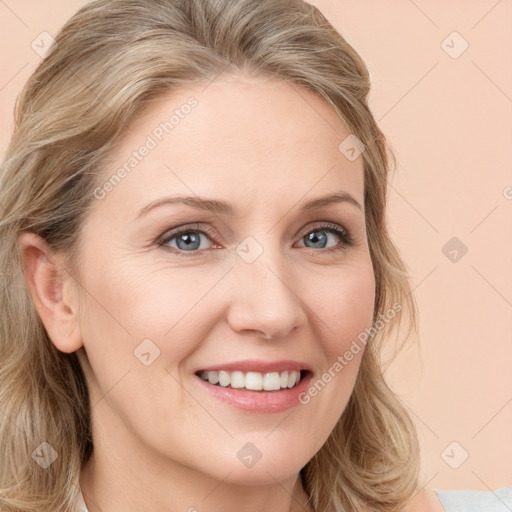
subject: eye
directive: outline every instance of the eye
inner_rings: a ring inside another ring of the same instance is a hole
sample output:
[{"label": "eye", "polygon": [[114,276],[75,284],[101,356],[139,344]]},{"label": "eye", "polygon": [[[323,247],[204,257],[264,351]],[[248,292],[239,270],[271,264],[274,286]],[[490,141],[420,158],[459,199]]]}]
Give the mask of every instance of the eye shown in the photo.
[{"label": "eye", "polygon": [[[208,227],[199,228],[199,224],[177,229],[167,232],[156,241],[156,245],[169,252],[184,256],[193,256],[208,248],[208,243],[214,236],[213,231]],[[329,223],[323,223],[315,226],[300,238],[313,246],[304,246],[311,252],[316,254],[321,253],[327,253],[344,249],[354,244],[353,238],[346,230],[335,224]],[[332,246],[327,247],[329,240],[329,235],[340,240]],[[202,243],[205,238],[206,242]]]},{"label": "eye", "polygon": [[[346,230],[335,224],[328,223],[324,223],[313,227],[312,231],[311,228],[301,239],[314,246],[305,246],[310,249],[315,253],[319,252],[317,249],[325,249],[321,252],[330,252],[344,249],[349,246],[353,245],[354,241],[352,237]],[[329,236],[326,234],[335,235],[334,238],[338,238],[342,242],[335,243],[332,247],[327,247]]]},{"label": "eye", "polygon": [[[185,228],[172,231],[164,234],[164,236],[157,241],[157,245],[162,247],[170,252],[182,254],[184,252],[193,253],[206,248],[205,246],[201,244],[201,236],[205,237],[209,240],[209,235],[213,236],[210,229],[206,228],[202,229],[198,229],[199,224],[195,226],[189,226]],[[177,245],[169,245],[173,242]]]}]

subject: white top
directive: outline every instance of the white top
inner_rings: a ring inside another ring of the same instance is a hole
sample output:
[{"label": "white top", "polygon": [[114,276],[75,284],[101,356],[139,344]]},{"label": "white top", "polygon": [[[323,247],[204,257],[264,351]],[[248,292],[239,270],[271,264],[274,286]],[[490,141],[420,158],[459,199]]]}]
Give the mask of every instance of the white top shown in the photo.
[{"label": "white top", "polygon": [[437,496],[446,512],[510,512],[512,509],[512,487],[501,487],[490,491],[468,490],[434,490]]}]

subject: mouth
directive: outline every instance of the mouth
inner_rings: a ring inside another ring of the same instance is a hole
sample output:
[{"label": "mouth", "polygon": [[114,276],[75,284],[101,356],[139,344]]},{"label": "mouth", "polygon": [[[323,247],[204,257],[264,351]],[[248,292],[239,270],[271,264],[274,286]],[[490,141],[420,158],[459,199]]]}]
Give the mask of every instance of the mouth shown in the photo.
[{"label": "mouth", "polygon": [[265,392],[273,392],[295,388],[312,372],[308,370],[291,370],[268,372],[244,371],[236,370],[232,371],[224,370],[199,370],[195,374],[203,380],[215,386],[232,389],[238,389],[246,391]]},{"label": "mouth", "polygon": [[198,369],[194,376],[200,390],[208,396],[225,404],[250,414],[258,413],[263,414],[279,413],[302,404],[300,397],[305,393],[313,378],[313,369],[306,361],[286,360],[272,361],[260,359],[252,359],[220,363]]}]

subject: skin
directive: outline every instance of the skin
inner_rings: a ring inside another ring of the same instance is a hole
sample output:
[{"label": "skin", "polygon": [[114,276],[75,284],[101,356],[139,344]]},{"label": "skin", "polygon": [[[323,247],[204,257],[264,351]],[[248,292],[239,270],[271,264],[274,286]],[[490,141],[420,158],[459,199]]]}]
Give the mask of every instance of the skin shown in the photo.
[{"label": "skin", "polygon": [[[311,510],[298,473],[325,442],[345,408],[354,386],[364,347],[310,403],[279,413],[265,414],[243,411],[212,398],[202,388],[193,372],[205,366],[249,358],[268,360],[293,359],[309,362],[318,378],[372,321],[375,292],[375,282],[365,226],[363,165],[362,157],[350,162],[337,148],[350,133],[324,99],[281,81],[239,77],[217,79],[208,86],[183,88],[157,100],[136,121],[115,148],[102,172],[105,180],[124,164],[161,122],[194,95],[199,104],[136,167],[101,200],[96,200],[82,232],[81,266],[77,276],[62,268],[62,255],[53,253],[39,237],[26,233],[19,237],[26,264],[25,274],[39,314],[54,345],[64,352],[80,351],[91,395],[95,452],[81,473],[80,483],[89,511],[117,512],[130,510],[223,512],[271,510],[281,512]],[[201,211],[182,204],[164,205],[135,220],[139,210],[157,198],[174,194],[195,195],[227,201],[240,211],[234,216]],[[170,229],[180,226],[209,230],[192,256],[176,238],[160,248],[155,241]],[[361,210],[348,202],[331,204],[307,213],[298,211],[300,203],[335,191],[345,191],[360,203]],[[149,337],[161,353],[148,367],[134,356],[134,350]],[[235,250],[250,235],[264,251],[253,263],[247,263]],[[263,455],[250,469],[241,463],[236,453],[250,441]],[[326,220],[350,232],[355,244],[345,246],[340,236],[315,226]],[[325,248],[308,244],[305,234],[326,235]],[[415,500],[418,507],[425,505],[424,493]],[[338,244],[342,250],[326,252]]]}]

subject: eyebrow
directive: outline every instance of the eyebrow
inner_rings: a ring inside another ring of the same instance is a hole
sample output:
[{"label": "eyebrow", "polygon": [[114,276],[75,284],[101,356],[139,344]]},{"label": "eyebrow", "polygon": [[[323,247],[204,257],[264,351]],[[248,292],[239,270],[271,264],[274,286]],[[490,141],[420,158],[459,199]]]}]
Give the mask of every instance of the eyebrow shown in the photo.
[{"label": "eyebrow", "polygon": [[[197,196],[168,196],[156,200],[143,207],[136,216],[136,220],[152,210],[163,205],[181,203],[197,209],[230,216],[236,216],[238,213],[238,209],[231,204],[221,200],[204,198]],[[310,200],[306,202],[301,206],[300,211],[307,212],[317,209],[327,205],[339,203],[346,203],[354,206],[363,211],[361,204],[351,195],[346,192],[343,191]]]}]

